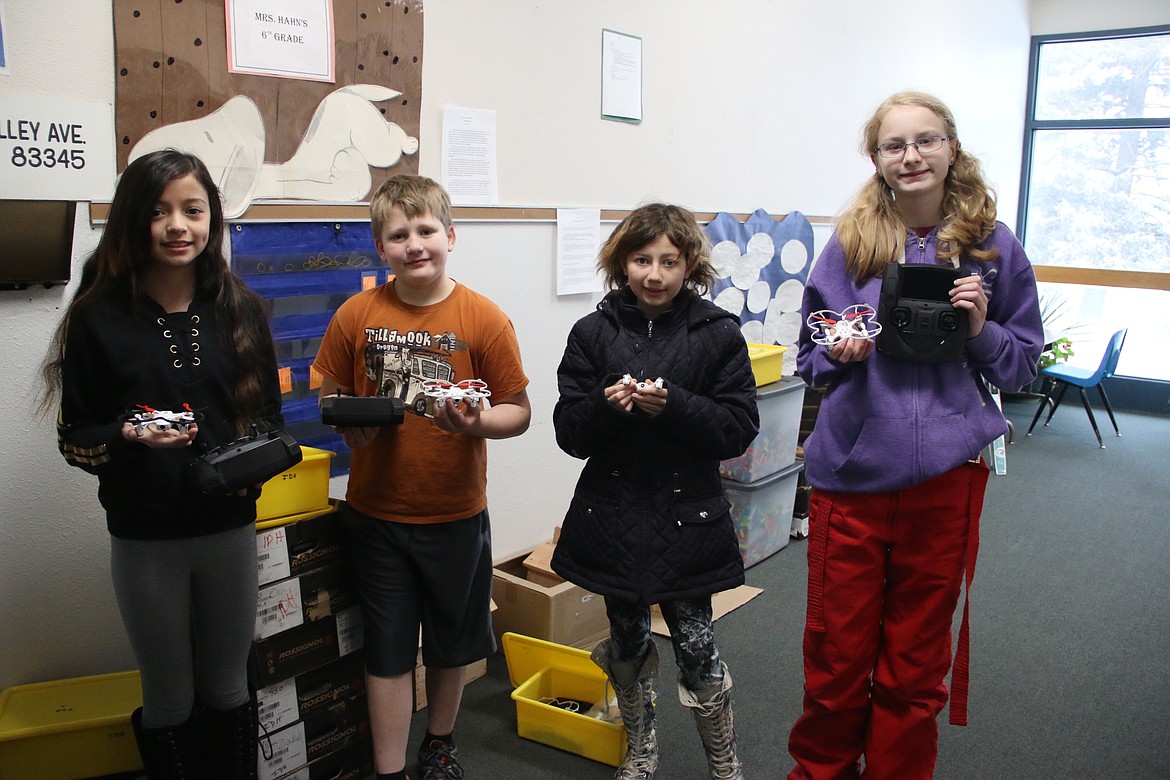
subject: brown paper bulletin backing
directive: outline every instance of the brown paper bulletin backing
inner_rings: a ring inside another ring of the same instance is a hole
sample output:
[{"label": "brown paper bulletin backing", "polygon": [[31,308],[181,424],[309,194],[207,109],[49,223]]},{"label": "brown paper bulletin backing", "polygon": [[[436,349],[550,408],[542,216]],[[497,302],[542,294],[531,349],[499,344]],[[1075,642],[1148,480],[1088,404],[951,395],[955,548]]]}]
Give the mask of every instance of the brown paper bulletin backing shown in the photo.
[{"label": "brown paper bulletin backing", "polygon": [[[403,94],[379,106],[385,118],[401,127],[408,136],[418,138],[420,121],[423,26],[422,0],[333,0],[336,49],[335,83],[329,83],[234,73],[227,71],[225,5],[223,0],[113,0],[116,55],[116,128],[119,172],[125,168],[130,150],[146,133],[162,126],[207,116],[236,94],[251,98],[260,109],[266,130],[265,163],[281,163],[293,156],[305,134],[318,103],[337,88],[358,83],[380,84]],[[413,153],[387,169],[371,167],[372,190],[391,174],[418,172],[418,155]]]}]

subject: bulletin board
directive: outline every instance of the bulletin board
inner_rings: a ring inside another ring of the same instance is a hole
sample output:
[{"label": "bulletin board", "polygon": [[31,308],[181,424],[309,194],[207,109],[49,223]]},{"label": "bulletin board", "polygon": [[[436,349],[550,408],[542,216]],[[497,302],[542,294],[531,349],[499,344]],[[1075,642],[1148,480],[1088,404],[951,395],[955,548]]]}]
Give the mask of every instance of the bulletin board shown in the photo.
[{"label": "bulletin board", "polygon": [[[225,6],[223,0],[113,0],[116,55],[116,127],[119,172],[127,165],[129,152],[144,135],[163,126],[205,117],[237,94],[248,97],[259,107],[265,131],[264,162],[283,163],[295,154],[310,127],[315,110],[326,96],[344,86],[359,84],[384,85],[402,94],[377,106],[386,120],[400,126],[409,137],[417,139],[420,125],[423,25],[422,0],[333,0],[337,82],[329,83],[235,73],[227,71]],[[418,154],[406,154],[391,168],[372,168],[373,188],[392,174],[418,172]]]}]

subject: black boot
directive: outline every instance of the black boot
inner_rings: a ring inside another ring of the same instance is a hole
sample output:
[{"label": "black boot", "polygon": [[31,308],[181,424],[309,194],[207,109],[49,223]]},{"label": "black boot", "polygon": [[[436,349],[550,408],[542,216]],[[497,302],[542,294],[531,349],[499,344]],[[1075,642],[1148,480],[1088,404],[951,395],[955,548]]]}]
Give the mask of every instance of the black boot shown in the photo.
[{"label": "black boot", "polygon": [[138,708],[132,713],[131,722],[140,754],[149,780],[199,780],[202,776],[197,730],[194,715],[184,723],[178,726],[156,729],[147,729],[142,726],[142,709]]},{"label": "black boot", "polygon": [[258,732],[257,705],[254,693],[250,693],[249,701],[227,712],[205,707],[200,710],[200,722],[205,771],[204,776],[209,780],[255,780],[257,776],[257,754]]}]

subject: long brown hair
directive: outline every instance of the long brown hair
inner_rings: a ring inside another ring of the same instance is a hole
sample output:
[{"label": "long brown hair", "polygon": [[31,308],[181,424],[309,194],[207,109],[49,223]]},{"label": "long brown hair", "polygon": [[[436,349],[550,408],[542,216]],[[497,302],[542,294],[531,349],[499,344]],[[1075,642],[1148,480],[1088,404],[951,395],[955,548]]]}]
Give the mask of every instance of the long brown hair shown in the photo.
[{"label": "long brown hair", "polygon": [[170,182],[193,174],[207,193],[210,212],[208,243],[196,260],[196,296],[212,299],[227,336],[233,360],[233,398],[236,415],[232,421],[237,435],[242,435],[252,422],[264,414],[262,367],[268,362],[261,359],[270,349],[271,337],[266,319],[255,314],[263,309],[262,301],[229,267],[223,248],[224,222],[220,192],[203,162],[195,155],[171,149],[152,152],[132,161],[122,174],[113,197],[106,225],[96,248],[85,261],[78,286],[66,312],[55,331],[41,371],[45,389],[37,409],[44,414],[59,398],[69,315],[82,300],[118,294],[134,308],[144,303],[143,278],[152,263],[150,223],[153,208]]},{"label": "long brown hair", "polygon": [[[836,229],[837,238],[845,253],[847,270],[858,280],[881,275],[888,263],[901,257],[905,249],[906,229],[896,209],[893,194],[880,173],[875,171],[874,175],[864,184],[839,217]],[[938,231],[938,258],[945,261],[964,254],[981,261],[993,261],[999,253],[994,247],[981,250],[978,246],[994,232],[996,217],[995,192],[985,181],[979,160],[960,146],[945,180],[943,202],[944,224]],[[920,106],[932,111],[943,121],[947,136],[957,140],[958,132],[953,114],[941,100],[927,93],[915,91],[902,91],[891,96],[881,103],[863,128],[860,150],[867,158],[875,154],[881,125],[888,111],[896,106]]]}]

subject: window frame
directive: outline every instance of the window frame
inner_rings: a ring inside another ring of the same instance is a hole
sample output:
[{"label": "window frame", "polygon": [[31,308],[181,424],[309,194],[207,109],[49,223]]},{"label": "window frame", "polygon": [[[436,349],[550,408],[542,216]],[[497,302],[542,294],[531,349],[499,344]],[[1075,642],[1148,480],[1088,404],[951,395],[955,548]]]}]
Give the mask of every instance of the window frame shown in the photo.
[{"label": "window frame", "polygon": [[[1027,225],[1034,153],[1034,140],[1037,133],[1046,130],[1110,130],[1133,129],[1170,129],[1170,117],[1146,118],[1106,118],[1066,120],[1036,120],[1035,113],[1041,48],[1047,44],[1170,35],[1170,24],[1145,27],[1032,36],[1030,46],[1020,185],[1016,226],[1016,234],[1026,247]],[[1035,265],[1038,281],[1170,291],[1170,273],[1126,271],[1057,266]]]},{"label": "window frame", "polygon": [[[1170,117],[1146,118],[1036,120],[1036,105],[1041,49],[1046,44],[1143,37],[1170,34],[1170,24],[1143,27],[1031,36],[1016,233],[1020,242],[1026,246],[1027,224],[1034,157],[1034,143],[1037,133],[1047,130],[1081,130],[1170,129]],[[1103,287],[1115,287],[1170,291],[1170,273],[1082,268],[1067,266],[1034,265],[1037,281]],[[1116,408],[1163,414],[1170,408],[1170,382],[1159,380],[1118,375],[1107,381]]]}]

